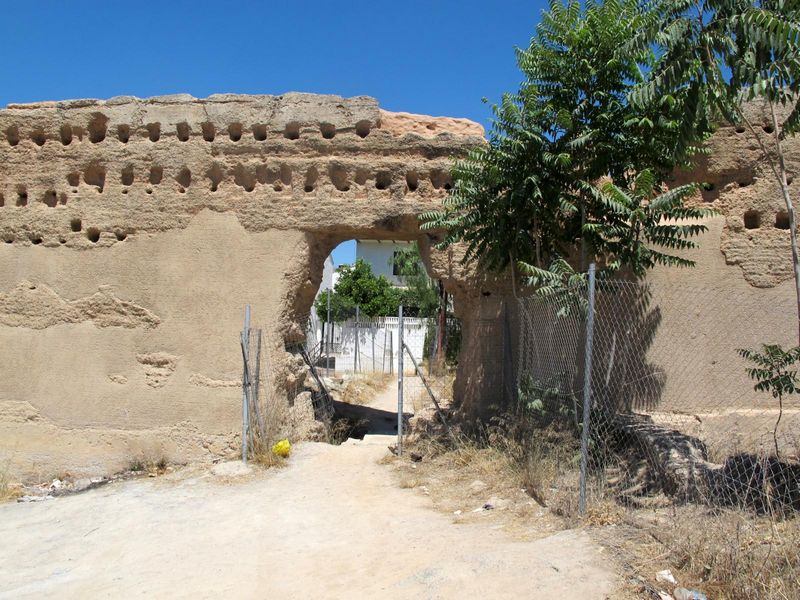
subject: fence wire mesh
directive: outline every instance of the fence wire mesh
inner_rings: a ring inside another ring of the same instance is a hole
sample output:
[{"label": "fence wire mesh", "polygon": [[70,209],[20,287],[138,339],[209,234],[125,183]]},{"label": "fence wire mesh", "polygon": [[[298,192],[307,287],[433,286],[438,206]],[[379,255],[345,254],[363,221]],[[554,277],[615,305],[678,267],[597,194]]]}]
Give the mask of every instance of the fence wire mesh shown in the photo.
[{"label": "fence wire mesh", "polygon": [[403,394],[404,402],[404,414],[417,415],[437,411],[436,403],[442,408],[450,407],[453,400],[453,387],[461,338],[460,322],[454,318],[450,317],[442,320],[432,318],[424,320],[424,327],[404,327],[404,344],[406,351],[404,358]]},{"label": "fence wire mesh", "polygon": [[[759,348],[765,334],[744,315],[723,314],[717,307],[731,305],[724,290],[674,286],[660,292],[644,283],[606,280],[597,283],[594,308],[587,466],[595,486],[627,503],[657,493],[710,504],[746,506],[761,511],[800,510],[800,400],[795,393],[784,397],[782,410],[770,394],[756,391],[746,372],[749,365],[738,353],[738,348]],[[584,398],[588,298],[587,285],[579,285],[548,296],[531,296],[520,301],[520,325],[517,373],[519,411],[544,426],[557,426],[580,433]]]},{"label": "fence wire mesh", "polygon": [[242,394],[243,398],[243,439],[247,441],[243,446],[243,458],[262,455],[285,434],[285,412],[283,404],[274,393],[267,335],[262,328],[248,327],[241,332],[240,339],[243,362]]}]

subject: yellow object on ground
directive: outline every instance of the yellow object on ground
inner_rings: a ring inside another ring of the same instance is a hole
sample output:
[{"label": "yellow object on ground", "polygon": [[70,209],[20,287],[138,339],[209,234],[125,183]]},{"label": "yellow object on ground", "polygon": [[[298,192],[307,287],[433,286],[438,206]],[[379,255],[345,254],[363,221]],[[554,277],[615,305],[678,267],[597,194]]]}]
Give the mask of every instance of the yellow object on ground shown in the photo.
[{"label": "yellow object on ground", "polygon": [[283,439],[274,444],[272,448],[272,453],[278,456],[285,458],[289,456],[291,448],[290,442],[286,439]]}]

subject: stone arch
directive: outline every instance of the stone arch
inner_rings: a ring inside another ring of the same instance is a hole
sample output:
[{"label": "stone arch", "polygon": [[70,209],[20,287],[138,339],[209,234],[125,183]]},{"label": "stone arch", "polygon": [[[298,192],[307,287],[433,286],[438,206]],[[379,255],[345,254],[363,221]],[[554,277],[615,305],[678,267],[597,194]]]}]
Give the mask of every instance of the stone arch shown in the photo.
[{"label": "stone arch", "polygon": [[[71,435],[94,435],[83,426],[92,421],[98,434],[120,440],[112,448],[125,448],[130,439],[160,441],[167,426],[173,440],[169,458],[183,460],[225,452],[235,438],[239,420],[241,356],[236,346],[244,304],[252,304],[255,321],[270,333],[269,356],[277,384],[289,375],[286,344],[299,339],[319,282],[324,258],[339,241],[350,238],[418,240],[426,250],[428,235],[420,231],[417,216],[443,199],[447,190],[420,176],[410,192],[407,173],[447,172],[453,157],[462,155],[483,140],[481,126],[460,122],[450,136],[419,135],[407,117],[393,120],[373,99],[288,94],[281,96],[213,96],[201,100],[183,95],[140,100],[135,98],[14,105],[0,112],[0,127],[9,142],[0,145],[0,166],[0,195],[8,200],[0,207],[1,251],[16,251],[14,261],[0,261],[0,294],[11,294],[15,300],[2,306],[37,304],[48,321],[0,311],[0,321],[11,352],[24,356],[30,336],[58,324],[76,352],[58,352],[63,344],[39,345],[31,371],[22,376],[8,363],[0,365],[5,397],[24,395],[24,378],[37,377],[43,388],[29,402],[58,432],[45,460],[66,469],[80,468],[67,443]],[[469,284],[458,283],[462,272],[450,256],[426,253],[425,263],[431,274],[443,277],[457,304]],[[44,254],[59,252],[53,288],[36,284]],[[130,458],[111,451],[96,460],[112,472]],[[57,154],[42,152],[32,139],[62,140]],[[20,433],[20,457],[37,452]],[[450,119],[439,119],[435,134],[448,130]],[[79,327],[83,315],[90,315],[96,327]],[[39,364],[64,378],[36,372]],[[53,197],[70,199],[51,208]],[[91,143],[80,142],[87,126]]]}]

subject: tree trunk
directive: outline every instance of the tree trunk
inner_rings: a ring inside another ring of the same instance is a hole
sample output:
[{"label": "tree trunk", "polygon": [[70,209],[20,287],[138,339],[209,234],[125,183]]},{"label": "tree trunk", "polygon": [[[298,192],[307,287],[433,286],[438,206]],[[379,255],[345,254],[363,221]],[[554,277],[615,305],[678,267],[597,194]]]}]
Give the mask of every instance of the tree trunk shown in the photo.
[{"label": "tree trunk", "polygon": [[447,293],[441,280],[439,280],[439,286],[440,306],[438,318],[436,349],[436,358],[437,364],[441,366],[444,359],[444,345],[446,321],[447,301]]}]

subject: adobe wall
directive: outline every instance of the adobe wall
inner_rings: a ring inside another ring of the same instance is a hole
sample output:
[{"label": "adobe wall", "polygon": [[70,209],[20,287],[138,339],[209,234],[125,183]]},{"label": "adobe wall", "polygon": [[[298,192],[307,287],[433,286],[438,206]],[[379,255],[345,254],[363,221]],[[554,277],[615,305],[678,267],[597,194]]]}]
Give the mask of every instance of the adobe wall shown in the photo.
[{"label": "adobe wall", "polygon": [[[283,345],[298,340],[321,277],[324,258],[337,243],[350,238],[419,240],[428,269],[453,293],[464,336],[454,395],[465,416],[485,415],[492,405],[502,406],[513,377],[502,365],[502,357],[517,350],[505,341],[505,306],[514,305],[508,278],[489,276],[461,266],[457,250],[431,251],[431,239],[418,230],[417,215],[440,202],[448,190],[451,159],[484,140],[481,127],[468,121],[383,112],[373,99],[289,94],[280,97],[219,95],[200,100],[185,96],[139,99],[84,100],[13,106],[0,112],[0,360],[0,461],[18,476],[46,478],[67,470],[75,475],[107,473],[126,466],[133,458],[165,456],[174,461],[208,459],[235,451],[239,442],[241,357],[237,343],[244,303],[253,305],[254,319],[267,333],[275,388],[286,391],[297,372]],[[710,142],[712,154],[701,162],[697,175],[715,185],[701,197],[721,212],[701,241],[696,270],[656,270],[650,277],[668,305],[696,311],[691,330],[665,316],[659,337],[675,355],[702,356],[702,378],[688,388],[668,387],[681,379],[679,362],[665,388],[666,405],[693,408],[698,398],[724,391],[737,406],[751,401],[743,375],[720,366],[729,352],[706,343],[726,332],[733,346],[749,344],[763,330],[763,341],[793,341],[794,304],[788,236],[780,218],[781,199],[748,135],[725,126]],[[790,165],[800,165],[800,144],[789,140]],[[758,214],[759,228],[745,228],[744,214]],[[751,117],[766,127],[766,116],[755,106]],[[702,292],[691,298],[684,290],[693,286]],[[512,336],[516,330],[513,310],[509,319]]]},{"label": "adobe wall", "polygon": [[17,476],[46,478],[67,470],[74,475],[106,473],[125,467],[133,458],[205,459],[236,451],[240,427],[241,355],[237,344],[245,303],[252,304],[254,321],[267,332],[274,386],[280,391],[295,374],[284,344],[299,340],[321,276],[324,258],[338,242],[351,238],[420,239],[416,215],[440,201],[449,186],[450,159],[482,141],[482,127],[469,121],[384,112],[373,99],[289,94],[280,97],[219,95],[200,100],[183,95],[148,99],[123,98],[14,105],[0,112],[0,336],[4,358],[0,363],[0,458]]}]

